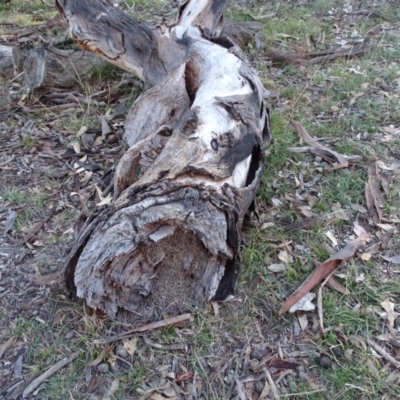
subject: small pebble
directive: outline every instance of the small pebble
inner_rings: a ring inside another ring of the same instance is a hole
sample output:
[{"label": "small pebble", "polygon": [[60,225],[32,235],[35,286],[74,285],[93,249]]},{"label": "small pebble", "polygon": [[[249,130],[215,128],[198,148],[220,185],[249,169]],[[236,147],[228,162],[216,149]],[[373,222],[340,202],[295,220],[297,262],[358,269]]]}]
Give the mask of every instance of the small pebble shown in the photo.
[{"label": "small pebble", "polygon": [[322,354],[319,359],[319,362],[318,362],[320,366],[326,369],[330,368],[332,366],[332,362],[330,358],[331,357],[325,356],[327,355]]},{"label": "small pebble", "polygon": [[393,346],[397,348],[400,348],[400,341],[399,341],[395,339],[391,339],[390,342],[392,345]]},{"label": "small pebble", "polygon": [[342,353],[341,352],[338,348],[332,348],[332,350],[331,350],[333,355],[338,358],[341,357]]},{"label": "small pebble", "polygon": [[129,354],[126,349],[122,346],[118,346],[117,351],[117,355],[123,358],[127,358],[129,355]]},{"label": "small pebble", "polygon": [[258,381],[257,383],[256,381],[255,388],[256,393],[260,394],[262,391],[264,387],[264,384],[260,381]]},{"label": "small pebble", "polygon": [[65,334],[65,339],[69,340],[70,339],[74,336],[74,332],[72,331],[70,331]]},{"label": "small pebble", "polygon": [[265,355],[266,355],[268,351],[265,349],[255,347],[251,352],[250,357],[251,359],[255,359],[259,361],[261,361]]},{"label": "small pebble", "polygon": [[109,370],[109,366],[105,363],[100,363],[97,367],[98,372],[101,373],[107,373]]}]

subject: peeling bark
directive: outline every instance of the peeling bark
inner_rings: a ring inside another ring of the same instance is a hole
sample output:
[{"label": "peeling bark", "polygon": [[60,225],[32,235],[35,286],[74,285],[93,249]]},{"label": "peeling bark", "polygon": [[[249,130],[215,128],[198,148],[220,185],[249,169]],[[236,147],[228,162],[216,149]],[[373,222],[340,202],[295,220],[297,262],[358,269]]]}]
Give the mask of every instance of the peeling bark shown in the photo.
[{"label": "peeling bark", "polygon": [[73,248],[66,266],[64,277],[70,291],[85,299],[90,307],[102,309],[114,316],[120,308],[132,311],[147,319],[154,314],[177,312],[211,299],[224,299],[233,292],[239,271],[239,249],[243,219],[252,202],[261,180],[264,156],[263,149],[269,138],[268,112],[262,101],[263,86],[241,50],[230,38],[221,36],[225,0],[190,0],[182,6],[173,20],[152,30],[138,23],[103,0],[74,1],[58,0],[57,6],[68,22],[73,39],[85,48],[149,82],[154,87],[137,98],[126,119],[125,138],[130,147],[117,166],[114,184],[114,201],[109,207],[87,222]]}]

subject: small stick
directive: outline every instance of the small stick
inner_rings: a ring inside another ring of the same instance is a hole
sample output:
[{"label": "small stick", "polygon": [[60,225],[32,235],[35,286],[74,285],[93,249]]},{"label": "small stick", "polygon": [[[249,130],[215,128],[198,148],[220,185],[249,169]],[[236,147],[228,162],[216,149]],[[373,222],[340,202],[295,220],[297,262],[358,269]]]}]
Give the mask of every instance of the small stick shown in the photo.
[{"label": "small stick", "polygon": [[318,296],[317,301],[319,320],[321,336],[325,338],[325,333],[323,319],[323,315],[322,296],[322,291],[324,287],[332,276],[334,272],[334,270],[332,273],[327,276],[327,277],[320,286],[318,290]]},{"label": "small stick", "polygon": [[74,103],[69,103],[67,104],[62,104],[53,106],[45,107],[39,107],[35,108],[23,106],[22,110],[27,113],[44,112],[57,110],[61,110],[71,108],[76,108],[80,107],[80,104]]},{"label": "small stick", "polygon": [[166,326],[171,325],[188,320],[192,319],[192,314],[183,314],[183,315],[172,317],[167,318],[163,320],[152,323],[142,326],[136,328],[119,335],[111,336],[103,338],[105,339],[100,339],[94,340],[93,344],[100,344],[109,343],[120,340],[128,338],[128,337],[138,333],[142,333],[158,329]]},{"label": "small stick", "polygon": [[145,343],[151,347],[162,350],[187,350],[187,348],[186,344],[182,344],[176,343],[178,344],[165,345],[161,345],[163,344],[156,343],[151,340],[146,336],[143,336],[143,339]]},{"label": "small stick", "polygon": [[78,355],[77,353],[74,353],[70,355],[70,356],[63,359],[56,364],[51,367],[37,378],[28,385],[25,389],[22,394],[23,398],[25,398],[30,394],[43,382],[53,375],[62,368],[70,363],[75,359],[76,359]]},{"label": "small stick", "polygon": [[275,400],[279,400],[280,398],[280,396],[277,388],[274,381],[273,380],[268,369],[266,368],[264,368],[264,372],[268,381],[269,384],[272,392],[273,392]]},{"label": "small stick", "polygon": [[392,356],[388,353],[381,347],[370,339],[367,339],[367,343],[377,352],[384,358],[394,366],[394,367],[399,368],[400,368],[400,362],[398,361]]},{"label": "small stick", "polygon": [[294,393],[288,394],[284,394],[280,397],[285,397],[302,396],[306,396],[321,392],[326,391],[326,389],[324,388],[322,389],[315,390],[313,391],[306,392]]}]

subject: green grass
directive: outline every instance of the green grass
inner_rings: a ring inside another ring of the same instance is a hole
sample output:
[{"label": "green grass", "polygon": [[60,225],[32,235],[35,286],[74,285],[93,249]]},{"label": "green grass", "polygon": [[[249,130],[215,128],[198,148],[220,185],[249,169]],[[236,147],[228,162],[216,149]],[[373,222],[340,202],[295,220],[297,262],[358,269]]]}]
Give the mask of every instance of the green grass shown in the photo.
[{"label": "green grass", "polygon": [[18,205],[23,203],[25,202],[27,198],[27,194],[23,191],[17,188],[13,187],[13,188],[6,190],[4,190],[0,192],[0,196],[3,200],[12,202],[13,203]]}]

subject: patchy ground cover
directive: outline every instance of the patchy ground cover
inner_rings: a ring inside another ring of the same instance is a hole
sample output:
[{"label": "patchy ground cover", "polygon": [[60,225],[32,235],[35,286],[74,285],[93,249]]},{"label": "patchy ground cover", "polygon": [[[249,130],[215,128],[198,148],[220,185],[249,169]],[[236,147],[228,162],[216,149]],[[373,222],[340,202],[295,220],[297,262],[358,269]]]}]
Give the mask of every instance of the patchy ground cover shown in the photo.
[{"label": "patchy ground cover", "polygon": [[[121,340],[104,343],[103,339],[131,329],[68,299],[60,284],[36,285],[31,278],[58,272],[73,240],[73,227],[79,224],[79,215],[108,202],[108,189],[113,167],[125,148],[120,138],[124,113],[142,88],[138,82],[110,66],[97,67],[91,82],[80,82],[74,91],[53,91],[28,95],[20,78],[2,87],[0,123],[0,398],[13,398],[22,393],[30,381],[75,352],[77,357],[31,392],[26,398],[51,399],[248,399],[279,398],[308,399],[399,399],[400,339],[399,335],[400,271],[399,267],[400,179],[400,8],[396,2],[315,1],[256,3],[240,2],[231,3],[227,15],[234,20],[257,20],[263,24],[264,40],[259,34],[245,50],[266,86],[265,96],[272,109],[273,142],[269,145],[263,184],[258,193],[258,218],[246,229],[243,250],[243,270],[234,300],[189,311],[193,319],[179,326],[168,325],[148,333],[135,333]],[[370,234],[369,241],[352,257],[343,261],[335,275],[337,291],[326,286],[322,290],[323,329],[318,309],[277,315],[282,304],[318,266],[359,236],[361,228]],[[0,5],[0,35],[13,35],[19,24],[34,25],[44,14],[45,20],[56,15],[56,10],[39,1],[12,1],[13,5]],[[121,4],[141,20],[154,20],[173,11],[174,4],[141,1]],[[332,170],[332,159],[305,141],[289,122],[298,121],[318,143],[343,155],[354,156],[348,166]],[[310,53],[331,48],[336,52],[350,49],[367,42],[367,52],[354,58],[339,57],[312,63]],[[104,135],[98,116],[116,115],[110,124],[112,132]]]}]

